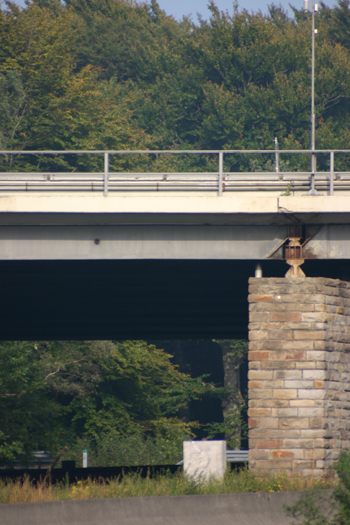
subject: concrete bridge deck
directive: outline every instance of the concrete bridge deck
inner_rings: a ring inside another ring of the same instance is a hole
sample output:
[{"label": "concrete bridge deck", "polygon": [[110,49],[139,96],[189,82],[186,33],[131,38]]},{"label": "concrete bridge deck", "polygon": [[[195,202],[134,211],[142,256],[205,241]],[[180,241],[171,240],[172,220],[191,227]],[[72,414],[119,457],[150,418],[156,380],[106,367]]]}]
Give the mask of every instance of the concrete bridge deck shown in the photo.
[{"label": "concrete bridge deck", "polygon": [[28,193],[0,194],[0,260],[70,260],[89,259],[96,260],[121,259],[219,259],[258,260],[283,259],[283,246],[288,238],[288,226],[296,224],[306,227],[304,253],[305,259],[350,259],[350,196],[291,196],[287,197],[245,196],[228,194],[221,197],[204,195],[179,196],[159,194],[125,194],[109,195],[107,199],[100,194],[76,194]]}]

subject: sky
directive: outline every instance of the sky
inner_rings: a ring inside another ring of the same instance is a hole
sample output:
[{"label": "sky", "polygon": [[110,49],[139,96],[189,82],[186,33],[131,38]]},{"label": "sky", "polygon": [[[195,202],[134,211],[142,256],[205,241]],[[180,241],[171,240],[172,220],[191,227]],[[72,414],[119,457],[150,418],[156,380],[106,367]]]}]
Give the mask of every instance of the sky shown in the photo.
[{"label": "sky", "polygon": [[[197,13],[200,13],[205,20],[209,17],[209,13],[207,6],[209,2],[206,0],[157,0],[160,7],[168,14],[179,20],[185,15],[192,15],[192,19],[195,23],[197,19]],[[284,9],[291,15],[292,13],[289,7],[289,3],[294,7],[299,9],[303,7],[304,3],[303,0],[244,0],[238,1],[239,8],[246,9],[250,12],[256,12],[260,11],[265,14],[267,13],[267,5],[274,3],[277,5],[281,4]],[[233,11],[233,0],[214,0],[220,11],[228,11],[231,15]],[[323,2],[330,7],[336,4],[336,1],[328,0]],[[311,0],[309,0],[311,6]]]},{"label": "sky", "polygon": [[[207,6],[210,0],[157,0],[159,5],[167,14],[172,15],[175,19],[179,20],[184,16],[192,15],[192,21],[197,22],[197,13],[200,13],[204,19],[208,19],[209,13]],[[244,8],[251,12],[251,11],[256,12],[260,11],[265,14],[267,13],[267,6],[272,3],[279,4],[291,15],[292,13],[289,7],[289,3],[298,9],[303,7],[303,0],[238,0],[239,8]],[[220,11],[228,11],[231,15],[233,11],[233,0],[215,0],[215,3]],[[336,0],[325,0],[324,3],[331,7],[336,4]],[[19,5],[24,7],[24,0],[14,0]],[[311,0],[309,0],[311,5]]]}]

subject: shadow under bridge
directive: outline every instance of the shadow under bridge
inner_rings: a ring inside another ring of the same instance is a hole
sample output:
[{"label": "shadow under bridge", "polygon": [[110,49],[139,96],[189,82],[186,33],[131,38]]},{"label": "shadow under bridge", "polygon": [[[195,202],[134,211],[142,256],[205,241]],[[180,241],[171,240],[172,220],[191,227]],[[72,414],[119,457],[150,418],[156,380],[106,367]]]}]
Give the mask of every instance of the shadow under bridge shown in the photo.
[{"label": "shadow under bridge", "polygon": [[[133,260],[75,261],[0,261],[1,296],[1,311],[0,336],[2,340],[105,339],[141,339],[242,338],[247,337],[248,314],[248,278],[254,274],[255,261],[211,260]],[[273,261],[272,275],[282,275],[285,270],[284,261]]]}]

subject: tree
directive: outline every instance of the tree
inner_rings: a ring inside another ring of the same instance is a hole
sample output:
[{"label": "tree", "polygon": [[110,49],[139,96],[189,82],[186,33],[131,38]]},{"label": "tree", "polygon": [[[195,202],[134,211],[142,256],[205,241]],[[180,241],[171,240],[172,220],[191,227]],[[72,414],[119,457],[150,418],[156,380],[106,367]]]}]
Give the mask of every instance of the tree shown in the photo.
[{"label": "tree", "polygon": [[3,364],[0,372],[0,394],[2,401],[0,408],[0,463],[6,463],[16,457],[24,459],[29,456],[32,450],[49,449],[55,453],[66,445],[73,446],[78,439],[87,439],[91,443],[100,443],[103,436],[125,437],[137,434],[144,437],[182,440],[191,434],[191,425],[176,418],[179,409],[191,399],[196,399],[204,395],[217,395],[211,384],[203,384],[201,378],[193,379],[179,372],[171,362],[171,356],[159,349],[142,341],[58,342],[28,342],[0,343],[0,352]]},{"label": "tree", "polygon": [[224,431],[226,440],[229,447],[235,449],[240,449],[242,440],[246,434],[246,425],[243,421],[242,416],[242,411],[246,406],[247,401],[242,393],[240,373],[240,369],[242,365],[247,358],[248,350],[248,341],[242,340],[228,339],[230,340],[215,340],[220,346],[222,353],[224,372],[224,385],[226,393],[222,401],[224,420],[224,424],[213,424],[209,426],[210,431],[209,435],[211,436],[217,433]]}]

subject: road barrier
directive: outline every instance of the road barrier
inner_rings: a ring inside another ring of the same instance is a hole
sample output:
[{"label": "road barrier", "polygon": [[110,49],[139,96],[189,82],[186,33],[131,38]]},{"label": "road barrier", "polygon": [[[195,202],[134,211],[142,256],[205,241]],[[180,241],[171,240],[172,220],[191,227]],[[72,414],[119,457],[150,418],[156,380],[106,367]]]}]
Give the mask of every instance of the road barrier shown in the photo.
[{"label": "road barrier", "polygon": [[[104,197],[114,191],[139,191],[144,192],[157,191],[215,191],[221,197],[224,192],[259,191],[283,191],[289,193],[296,191],[307,191],[316,195],[318,190],[327,191],[330,196],[336,191],[345,191],[350,189],[350,172],[342,169],[348,168],[350,150],[277,150],[160,150],[106,151],[102,150],[86,151],[72,150],[68,151],[48,150],[0,151],[0,192],[27,191],[56,191],[71,192],[76,191],[103,192]],[[157,162],[159,158],[165,156],[197,156],[196,166],[213,167],[213,171],[195,170],[189,161],[191,170],[176,172],[177,163],[166,161],[167,169],[162,168]],[[322,170],[313,172],[300,168],[309,164],[309,158],[305,159],[305,155],[318,160]],[[131,157],[135,166],[155,167],[155,171],[145,171],[125,167]],[[80,171],[88,162],[87,157],[92,157],[97,170],[92,172]],[[68,158],[62,172],[54,167],[62,157]],[[248,166],[248,172],[241,169],[231,171],[232,165]],[[16,161],[22,161],[22,168],[16,172]],[[302,157],[301,165],[294,159]],[[262,160],[266,155],[270,162]],[[29,165],[23,161],[29,158]],[[103,167],[103,171],[98,171],[98,167]],[[295,170],[289,170],[294,164]],[[85,162],[80,162],[82,156]],[[142,162],[137,161],[142,158]]]},{"label": "road barrier", "polygon": [[216,524],[225,525],[287,525],[291,524],[291,518],[286,516],[283,505],[294,505],[302,493],[296,492],[267,493],[188,496],[120,498],[116,499],[66,501],[40,503],[0,504],[0,525],[136,525],[212,525]]}]

